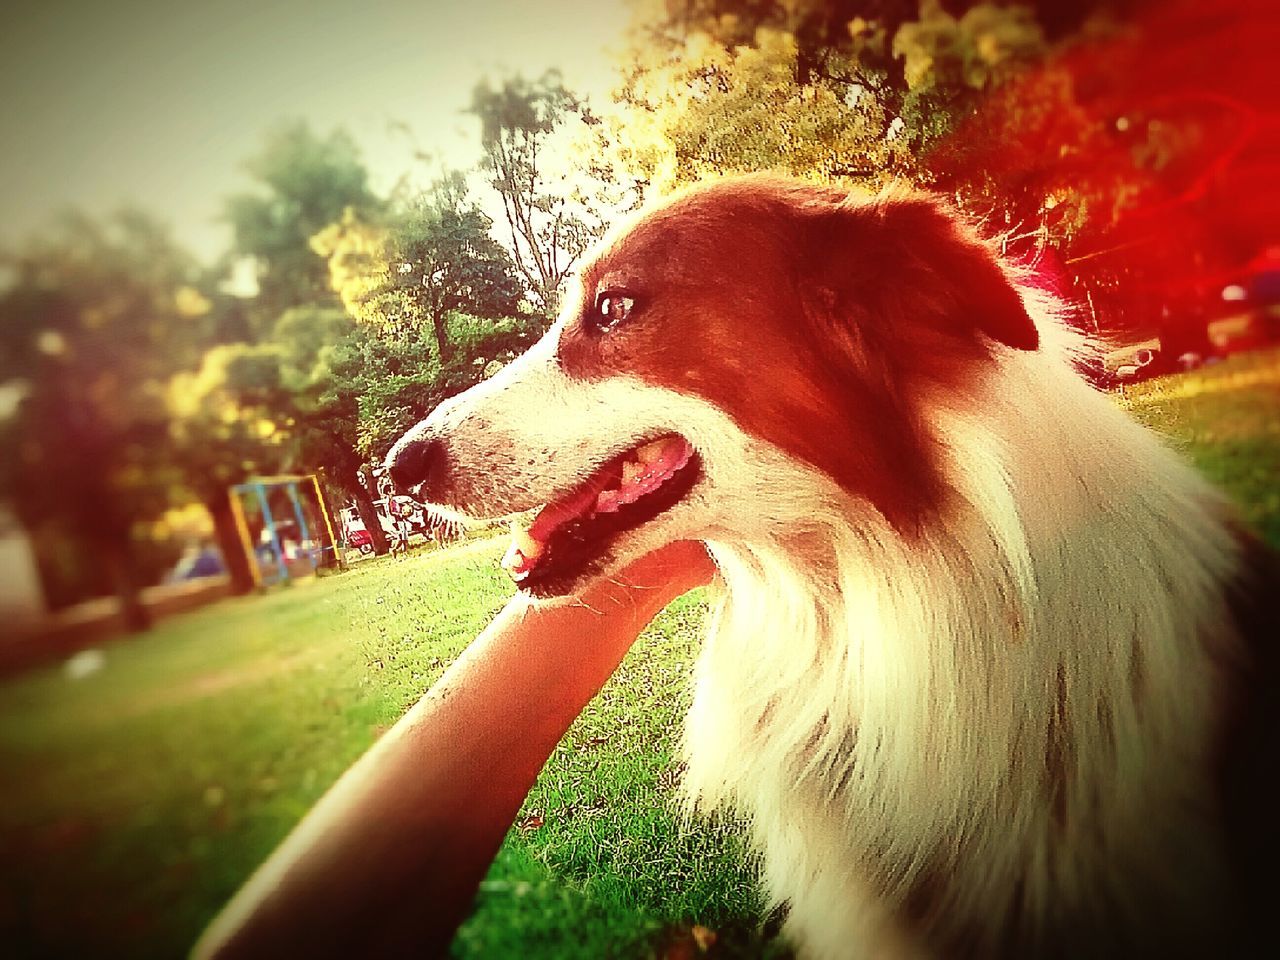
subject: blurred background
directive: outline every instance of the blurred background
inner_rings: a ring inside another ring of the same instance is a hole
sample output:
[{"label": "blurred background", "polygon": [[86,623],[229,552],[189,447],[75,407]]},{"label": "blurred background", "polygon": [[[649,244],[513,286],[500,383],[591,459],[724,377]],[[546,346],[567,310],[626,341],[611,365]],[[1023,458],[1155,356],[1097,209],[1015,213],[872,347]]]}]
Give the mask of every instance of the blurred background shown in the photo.
[{"label": "blurred background", "polygon": [[[1141,406],[1147,379],[1182,397],[1215,392],[1219,406],[1158,410],[1157,426],[1194,421],[1199,438],[1248,437],[1203,459],[1237,468],[1246,515],[1276,536],[1280,311],[1280,92],[1275,79],[1280,13],[1274,1],[646,0],[581,3],[217,0],[199,4],[10,0],[0,19],[0,632],[0,769],[8,783],[0,802],[0,929],[22,955],[173,955],[345,764],[412,701],[502,601],[484,535],[435,526],[412,503],[389,496],[376,467],[394,439],[443,399],[491,375],[550,325],[564,280],[605,227],[649,198],[709,176],[766,170],[872,190],[903,183],[948,196],[1042,284],[1073,304],[1072,321],[1103,346],[1093,379]],[[629,887],[592,901],[625,904],[641,944],[696,915],[717,917],[724,932],[759,906],[753,898],[675,904]],[[555,858],[532,840],[547,812],[533,806],[496,876],[536,874]],[[499,955],[512,944],[473,926],[456,951]],[[583,886],[602,866],[551,869]],[[412,596],[400,561],[434,585]],[[729,826],[714,856],[732,861],[737,843]],[[659,788],[671,758],[660,745],[652,763]],[[751,884],[727,865],[719,886]]]}]

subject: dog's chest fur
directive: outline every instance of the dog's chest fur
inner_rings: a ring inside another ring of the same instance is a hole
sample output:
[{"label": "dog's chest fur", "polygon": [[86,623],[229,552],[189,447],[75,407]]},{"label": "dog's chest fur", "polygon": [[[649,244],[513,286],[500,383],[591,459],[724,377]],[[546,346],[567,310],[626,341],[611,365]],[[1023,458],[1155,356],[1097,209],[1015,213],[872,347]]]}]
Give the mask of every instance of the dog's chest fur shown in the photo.
[{"label": "dog's chest fur", "polygon": [[806,957],[1193,954],[1221,944],[1226,866],[1210,780],[1221,653],[1237,643],[1223,595],[1238,566],[1237,550],[1214,492],[1105,400],[1037,358],[1009,359],[974,416],[957,409],[935,413],[953,496],[943,517],[912,541],[834,510],[774,519],[787,533],[762,542],[711,541],[725,581],[701,661],[687,733],[687,794],[705,806],[734,806],[750,817],[771,895],[790,904],[789,931]]}]

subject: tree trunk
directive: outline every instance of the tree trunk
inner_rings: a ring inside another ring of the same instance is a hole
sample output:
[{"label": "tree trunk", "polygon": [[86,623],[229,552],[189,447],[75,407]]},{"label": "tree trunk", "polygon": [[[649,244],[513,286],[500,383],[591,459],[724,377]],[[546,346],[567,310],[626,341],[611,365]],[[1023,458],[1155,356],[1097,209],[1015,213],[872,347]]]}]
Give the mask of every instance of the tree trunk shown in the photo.
[{"label": "tree trunk", "polygon": [[153,619],[150,611],[142,601],[140,581],[129,544],[125,540],[106,539],[94,541],[94,552],[108,572],[121,606],[121,611],[126,629],[132,632],[140,632],[151,628]]},{"label": "tree trunk", "polygon": [[384,530],[381,524],[373,499],[359,478],[358,471],[352,471],[343,478],[343,487],[354,499],[357,511],[371,537],[373,549],[376,555],[385,555],[389,550],[389,544]]},{"label": "tree trunk", "polygon": [[446,319],[443,311],[432,310],[431,317],[439,362],[443,367],[450,357],[451,353],[447,332]]},{"label": "tree trunk", "polygon": [[232,594],[239,595],[249,592],[254,584],[249,560],[236,523],[228,495],[224,493],[205,503],[213,522],[217,544],[222,556],[230,581]]}]

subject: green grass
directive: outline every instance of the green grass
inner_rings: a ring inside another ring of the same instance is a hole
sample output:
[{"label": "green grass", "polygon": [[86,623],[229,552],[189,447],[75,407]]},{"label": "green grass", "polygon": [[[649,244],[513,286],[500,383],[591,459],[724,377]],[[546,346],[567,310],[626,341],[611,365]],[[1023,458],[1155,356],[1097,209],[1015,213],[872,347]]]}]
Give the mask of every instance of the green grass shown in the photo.
[{"label": "green grass", "polygon": [[1245,519],[1269,541],[1280,547],[1280,352],[1271,351],[1237,356],[1220,364],[1180,376],[1160,378],[1128,389],[1123,400],[1133,415],[1168,438],[1170,442],[1235,499]]},{"label": "green grass", "polygon": [[105,670],[79,682],[52,668],[0,686],[0,765],[7,786],[0,800],[0,925],[6,945],[29,944],[34,955],[172,956],[181,952],[211,913],[349,763],[427,687],[504,600],[487,547],[450,558],[434,554],[400,563],[363,564],[354,571],[260,597],[233,600],[163,624],[146,638],[109,646]]},{"label": "green grass", "polygon": [[[495,563],[502,544],[490,540],[451,551],[361,563],[354,570],[262,596],[233,600],[163,624],[147,637],[109,647],[103,671],[76,682],[54,667],[0,685],[0,765],[7,788],[0,797],[0,936],[6,955],[167,957],[182,954],[211,915],[345,768],[425,690],[503,604],[512,590]],[[643,954],[682,921],[727,927],[760,911],[748,859],[734,830],[715,824],[686,825],[674,811],[672,737],[689,697],[686,682],[705,606],[697,593],[672,605],[639,640],[615,675],[554,753],[481,891],[475,915],[460,933],[454,952],[463,957],[530,955],[597,957],[612,952]]]},{"label": "green grass", "polygon": [[[215,910],[352,760],[424,692],[507,598],[510,588],[496,569],[497,542],[477,542],[452,551],[362,563],[350,572],[260,596],[232,600],[162,624],[148,636],[107,647],[105,669],[78,682],[54,667],[0,684],[0,952],[7,956],[169,957],[182,954]],[[689,698],[688,675],[705,609],[697,593],[672,605],[638,641],[619,670],[558,747],[526,803],[453,947],[458,957],[640,957],[664,952],[695,922],[716,929],[729,955],[758,955],[761,904],[749,859],[733,824],[683,821],[674,808],[674,737]],[[1248,519],[1280,545],[1280,354],[1237,358],[1206,371],[1131,388],[1123,401],[1236,497]]]}]

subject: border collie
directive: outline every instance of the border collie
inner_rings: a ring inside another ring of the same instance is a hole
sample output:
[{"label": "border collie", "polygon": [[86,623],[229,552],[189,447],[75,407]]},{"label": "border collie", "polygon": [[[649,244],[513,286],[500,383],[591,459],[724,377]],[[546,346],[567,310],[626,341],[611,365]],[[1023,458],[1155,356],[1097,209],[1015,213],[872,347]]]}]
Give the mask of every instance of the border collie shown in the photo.
[{"label": "border collie", "polygon": [[[400,487],[456,516],[484,519],[541,508],[528,529],[517,529],[503,566],[534,597],[560,597],[675,539],[704,539],[720,570],[685,734],[689,804],[730,809],[748,818],[770,896],[788,908],[784,932],[803,957],[1219,956],[1244,949],[1263,909],[1257,878],[1270,872],[1275,832],[1262,790],[1275,756],[1260,697],[1275,703],[1275,603],[1256,603],[1266,554],[1238,529],[1223,498],[1077,373],[1080,350],[1049,299],[1029,288],[939,202],[913,195],[859,201],[833,189],[754,176],[695,189],[648,212],[604,241],[544,339],[493,378],[444,404],[399,442],[387,460]],[[1270,647],[1250,641],[1270,629]]]}]

